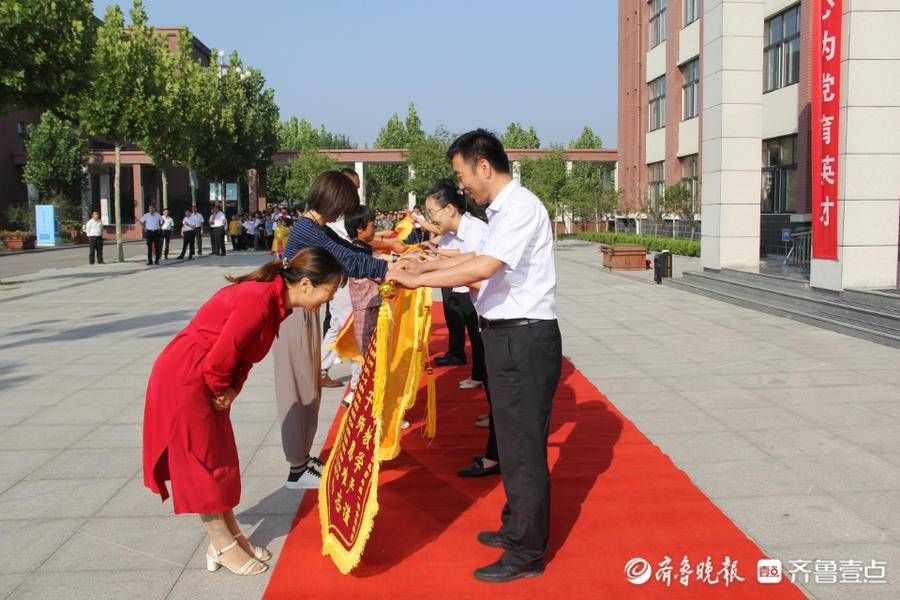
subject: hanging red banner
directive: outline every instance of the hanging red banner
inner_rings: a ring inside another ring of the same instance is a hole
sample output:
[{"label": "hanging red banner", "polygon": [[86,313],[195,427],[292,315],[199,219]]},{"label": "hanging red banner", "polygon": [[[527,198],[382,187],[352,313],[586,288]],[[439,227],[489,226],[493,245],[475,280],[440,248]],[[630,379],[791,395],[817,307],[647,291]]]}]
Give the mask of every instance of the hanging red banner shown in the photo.
[{"label": "hanging red banner", "polygon": [[811,54],[811,191],[812,213],[812,257],[817,259],[838,260],[838,200],[840,93],[842,24],[842,0],[813,0],[811,13],[812,29]]}]

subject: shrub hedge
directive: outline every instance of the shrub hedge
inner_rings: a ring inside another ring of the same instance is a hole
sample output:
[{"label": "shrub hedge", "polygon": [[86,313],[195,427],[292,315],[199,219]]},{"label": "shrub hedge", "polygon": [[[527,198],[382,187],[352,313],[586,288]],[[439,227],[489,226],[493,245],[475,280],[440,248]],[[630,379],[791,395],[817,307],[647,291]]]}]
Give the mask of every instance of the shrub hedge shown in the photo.
[{"label": "shrub hedge", "polygon": [[608,244],[633,244],[646,246],[653,251],[669,250],[673,254],[696,257],[700,255],[700,242],[680,238],[660,237],[609,232],[584,232],[575,234],[571,237],[587,241]]}]

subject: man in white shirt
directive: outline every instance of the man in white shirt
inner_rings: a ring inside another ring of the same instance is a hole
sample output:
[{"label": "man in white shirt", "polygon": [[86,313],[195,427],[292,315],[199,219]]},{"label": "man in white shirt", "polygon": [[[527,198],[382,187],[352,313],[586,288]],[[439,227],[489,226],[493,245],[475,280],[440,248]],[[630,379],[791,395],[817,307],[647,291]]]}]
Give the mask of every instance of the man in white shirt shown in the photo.
[{"label": "man in white shirt", "polygon": [[96,257],[98,264],[104,264],[103,253],[102,222],[98,211],[93,211],[91,217],[84,226],[83,230],[88,237],[89,241],[89,264],[93,265]]},{"label": "man in white shirt", "polygon": [[211,235],[212,253],[215,255],[226,256],[225,243],[225,230],[227,223],[227,219],[225,215],[218,207],[214,205],[211,210],[211,214],[209,220]]},{"label": "man in white shirt", "polygon": [[549,533],[550,512],[550,480],[546,448],[553,399],[561,373],[561,338],[558,326],[555,301],[556,279],[552,233],[548,213],[538,198],[512,178],[507,155],[497,137],[481,128],[457,137],[447,153],[460,185],[479,205],[487,205],[489,232],[481,249],[454,258],[411,265],[411,272],[392,272],[391,278],[406,287],[480,286],[476,306],[480,319],[499,454],[499,461],[507,502],[502,513],[500,531],[483,531],[476,537],[481,544],[505,550],[498,561],[474,571],[474,576],[481,581],[504,582],[542,574]]},{"label": "man in white shirt", "polygon": [[196,248],[197,248],[197,255],[202,256],[202,230],[205,222],[205,218],[196,206],[192,207],[193,213],[193,219],[192,223],[194,227]]},{"label": "man in white shirt", "polygon": [[255,250],[255,241],[257,230],[257,220],[252,215],[241,224],[244,231],[245,247],[251,250]]},{"label": "man in white shirt", "polygon": [[174,226],[174,221],[170,215],[168,208],[164,208],[162,214],[162,233],[163,257],[168,261],[169,247]]},{"label": "man in white shirt", "polygon": [[143,226],[145,239],[147,246],[148,265],[154,264],[159,265],[159,261],[162,253],[161,241],[162,237],[161,232],[163,218],[156,210],[155,204],[150,204],[149,211],[140,218],[140,222]]},{"label": "man in white shirt", "polygon": [[188,248],[190,249],[188,257],[188,260],[192,260],[195,252],[195,230],[196,228],[194,214],[192,210],[186,209],[184,215],[182,222],[182,247],[181,252],[177,259],[180,260],[184,259],[185,253]]}]

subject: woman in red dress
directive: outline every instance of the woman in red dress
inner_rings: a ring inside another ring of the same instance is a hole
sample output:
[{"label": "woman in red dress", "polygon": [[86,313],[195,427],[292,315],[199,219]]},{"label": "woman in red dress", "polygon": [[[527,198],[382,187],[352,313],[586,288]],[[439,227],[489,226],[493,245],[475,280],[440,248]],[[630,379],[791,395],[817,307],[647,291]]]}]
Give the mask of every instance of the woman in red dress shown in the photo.
[{"label": "woman in red dress", "polygon": [[314,310],[333,297],[335,291],[347,281],[340,264],[328,251],[312,246],[297,253],[289,263],[276,260],[245,276],[227,278],[232,284],[220,290],[200,308],[190,323],[169,343],[156,360],[148,381],[143,432],[143,468],[145,485],[165,500],[169,495],[165,482],[170,479],[175,513],[199,513],[211,540],[206,559],[210,572],[223,565],[238,575],[255,575],[266,570],[270,552],[255,546],[241,533],[233,512],[241,497],[239,462],[230,417],[230,406],[241,390],[252,365],[266,356],[279,330],[280,323],[295,308]]}]

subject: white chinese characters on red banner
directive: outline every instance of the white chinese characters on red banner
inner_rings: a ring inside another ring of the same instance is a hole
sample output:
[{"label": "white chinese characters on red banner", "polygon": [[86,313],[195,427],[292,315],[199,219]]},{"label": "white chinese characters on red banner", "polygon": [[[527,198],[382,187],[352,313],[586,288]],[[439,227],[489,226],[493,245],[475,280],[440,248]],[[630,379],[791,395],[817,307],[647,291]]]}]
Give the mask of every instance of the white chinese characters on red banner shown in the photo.
[{"label": "white chinese characters on red banner", "polygon": [[841,42],[842,34],[842,0],[813,0],[811,17],[813,38],[811,46],[812,80],[811,186],[812,214],[812,257],[818,259],[837,260],[839,151]]}]

